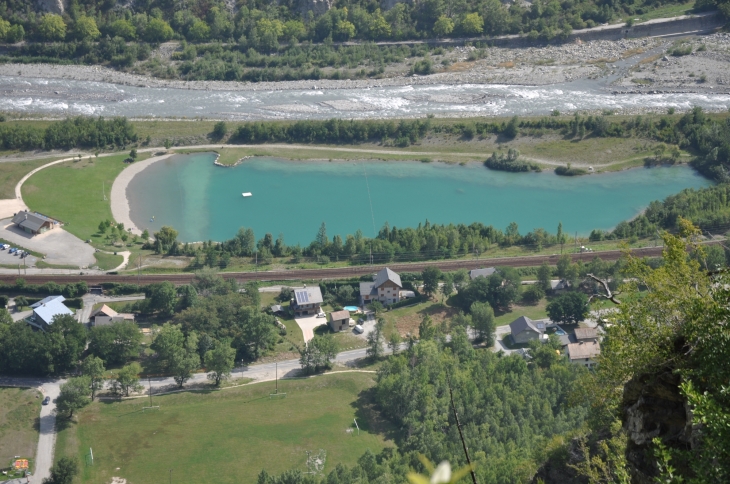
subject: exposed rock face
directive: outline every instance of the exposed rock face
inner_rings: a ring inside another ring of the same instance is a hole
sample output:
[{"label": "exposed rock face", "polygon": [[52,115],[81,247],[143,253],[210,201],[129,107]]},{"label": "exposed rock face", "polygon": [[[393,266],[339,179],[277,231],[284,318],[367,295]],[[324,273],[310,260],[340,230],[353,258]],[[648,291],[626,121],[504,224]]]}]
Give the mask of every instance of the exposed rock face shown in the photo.
[{"label": "exposed rock face", "polygon": [[680,377],[668,370],[655,375],[646,375],[634,378],[625,385],[623,399],[623,425],[628,434],[626,457],[631,470],[632,482],[639,484],[649,484],[654,482],[654,478],[657,474],[652,451],[652,438],[659,437],[669,448],[688,449],[693,447],[694,434],[691,422],[691,414],[679,389]]},{"label": "exposed rock face", "polygon": [[[588,484],[588,479],[584,476],[580,476],[577,470],[569,466],[579,464],[585,460],[584,456],[581,450],[579,440],[574,438],[567,447],[567,453],[557,458],[548,459],[538,470],[531,480],[531,484],[537,484],[541,482],[545,484]],[[589,452],[595,452],[595,449],[590,449]]]},{"label": "exposed rock face", "polygon": [[327,12],[334,4],[334,0],[300,0],[299,7],[301,12],[306,15],[308,11],[312,11],[315,16],[319,16]]},{"label": "exposed rock face", "polygon": [[51,13],[60,14],[64,13],[65,9],[66,0],[38,0],[38,5],[40,10],[49,12]]}]

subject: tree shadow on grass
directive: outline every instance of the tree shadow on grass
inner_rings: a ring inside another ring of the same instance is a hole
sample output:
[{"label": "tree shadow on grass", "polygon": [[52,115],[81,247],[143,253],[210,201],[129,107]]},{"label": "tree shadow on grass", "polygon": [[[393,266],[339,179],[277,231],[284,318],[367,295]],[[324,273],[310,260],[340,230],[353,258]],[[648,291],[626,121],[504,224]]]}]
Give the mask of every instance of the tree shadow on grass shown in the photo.
[{"label": "tree shadow on grass", "polygon": [[[361,431],[365,431],[374,434],[384,435],[385,440],[396,442],[402,438],[403,433],[394,425],[385,418],[376,402],[375,395],[377,390],[373,387],[362,391],[358,394],[358,398],[350,404],[355,410],[355,418]],[[358,433],[353,422],[350,425],[355,429],[354,432]]]}]

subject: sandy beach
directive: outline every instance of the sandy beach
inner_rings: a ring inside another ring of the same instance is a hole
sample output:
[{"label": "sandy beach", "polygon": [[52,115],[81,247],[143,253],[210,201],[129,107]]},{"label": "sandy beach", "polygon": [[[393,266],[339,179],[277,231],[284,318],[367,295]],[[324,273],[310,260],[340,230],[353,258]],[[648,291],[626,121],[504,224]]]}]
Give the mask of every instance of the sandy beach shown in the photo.
[{"label": "sandy beach", "polygon": [[135,176],[154,163],[164,160],[174,155],[174,153],[167,153],[160,156],[155,156],[145,160],[133,163],[119,174],[113,183],[110,198],[112,214],[115,221],[123,223],[125,228],[131,228],[133,234],[141,235],[142,231],[131,221],[131,210],[127,193],[127,189],[130,183]]}]

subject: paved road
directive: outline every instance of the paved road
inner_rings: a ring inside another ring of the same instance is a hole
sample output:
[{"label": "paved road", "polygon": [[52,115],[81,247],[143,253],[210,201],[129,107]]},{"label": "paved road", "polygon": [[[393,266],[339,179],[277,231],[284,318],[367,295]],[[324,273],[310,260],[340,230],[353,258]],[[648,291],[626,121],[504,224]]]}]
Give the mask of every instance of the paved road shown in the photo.
[{"label": "paved road", "polygon": [[51,399],[51,403],[41,407],[40,420],[40,431],[36,455],[36,461],[34,473],[30,480],[32,484],[40,484],[44,478],[50,477],[50,470],[53,464],[53,459],[56,436],[56,432],[55,425],[56,421],[55,410],[55,400],[58,396],[60,392],[60,385],[65,381],[63,380],[28,378],[18,378],[0,377],[0,386],[14,386],[21,387],[38,388],[42,393],[44,398],[48,395]]}]

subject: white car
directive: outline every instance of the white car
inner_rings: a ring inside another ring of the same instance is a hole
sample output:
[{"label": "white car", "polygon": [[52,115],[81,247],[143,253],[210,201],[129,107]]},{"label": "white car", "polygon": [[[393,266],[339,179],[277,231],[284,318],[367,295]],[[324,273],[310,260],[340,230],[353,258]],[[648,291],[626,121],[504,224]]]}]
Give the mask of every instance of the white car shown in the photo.
[{"label": "white car", "polygon": [[359,324],[354,326],[354,332],[359,333],[357,334],[361,334],[364,332],[364,328]]},{"label": "white car", "polygon": [[10,248],[10,245],[6,244],[3,244],[0,246],[2,250],[6,250]]}]

